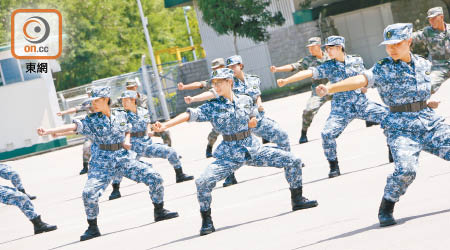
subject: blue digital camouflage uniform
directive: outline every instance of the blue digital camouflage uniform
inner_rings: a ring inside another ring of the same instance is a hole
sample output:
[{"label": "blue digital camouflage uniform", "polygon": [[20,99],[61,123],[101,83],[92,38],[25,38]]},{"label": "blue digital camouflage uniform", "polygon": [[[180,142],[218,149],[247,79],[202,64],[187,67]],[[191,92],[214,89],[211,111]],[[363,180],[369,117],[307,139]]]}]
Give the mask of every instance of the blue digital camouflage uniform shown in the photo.
[{"label": "blue digital camouflage uniform", "polygon": [[[86,138],[83,144],[83,161],[84,163],[88,163],[91,156],[91,150],[92,142],[87,138]],[[75,107],[77,113],[80,112],[85,112],[88,114],[92,113],[91,112],[91,104],[89,100]]]},{"label": "blue digital camouflage uniform", "polygon": [[[445,30],[443,31],[433,29],[430,25],[421,30],[417,31],[412,34],[413,43],[416,44],[424,45],[429,52],[428,59],[432,62],[432,66],[430,75],[432,80],[431,85],[431,89],[432,93],[436,92],[442,84],[442,83],[450,78],[450,24],[445,24]],[[442,7],[435,7],[428,10],[428,18],[434,17],[438,15],[443,15],[443,11]]]},{"label": "blue digital camouflage uniform", "polygon": [[[292,188],[298,188],[302,186],[302,177],[301,160],[289,152],[274,148],[261,145],[260,141],[252,135],[244,139],[235,141],[222,141],[214,152],[215,161],[211,163],[196,181],[198,199],[201,211],[206,211],[210,208],[211,200],[211,193],[217,182],[224,179],[245,164],[253,166],[284,168],[286,178]],[[258,113],[251,98],[245,95],[233,95],[233,101],[220,97],[209,101],[197,108],[190,108],[186,111],[190,114],[190,121],[204,122],[210,121],[214,129],[223,135],[231,135],[249,130],[248,123],[251,117],[255,117]]]},{"label": "blue digital camouflage uniform", "polygon": [[[404,194],[408,186],[412,183],[416,176],[419,155],[422,150],[438,156],[446,160],[450,160],[450,126],[443,123],[443,118],[439,116],[430,108],[426,108],[418,112],[398,112],[394,113],[390,112],[386,118],[381,124],[390,146],[395,163],[395,170],[387,179],[387,183],[384,192],[384,198],[394,202],[398,202],[400,196]],[[431,63],[425,59],[411,53],[412,59],[410,64],[400,61],[395,61],[389,57],[379,61],[371,69],[363,72],[367,79],[369,87],[376,87],[384,103],[389,106],[395,106],[429,100],[431,93]]]},{"label": "blue digital camouflage uniform", "polygon": [[15,188],[7,186],[0,185],[0,202],[9,205],[15,205],[25,214],[27,218],[31,220],[39,216],[35,211],[34,207],[27,195],[17,190],[24,189],[19,176],[17,172],[13,170],[10,166],[4,164],[0,164],[0,177],[7,180],[11,180],[12,183]]},{"label": "blue digital camouflage uniform", "polygon": [[[164,191],[163,184],[163,180],[159,174],[152,168],[143,163],[136,160],[131,157],[128,151],[122,148],[114,151],[103,150],[99,148],[99,144],[121,144],[124,140],[126,132],[130,132],[131,128],[131,124],[127,122],[127,114],[122,111],[112,109],[110,118],[100,113],[93,113],[80,120],[75,119],[74,122],[77,125],[76,132],[85,135],[93,142],[91,159],[89,163],[90,167],[87,180],[82,195],[85,208],[88,220],[95,219],[99,213],[98,200],[115,175],[120,172],[126,177],[139,183],[142,182],[149,186],[149,192],[153,203],[159,204],[163,202],[163,195]],[[97,96],[104,97],[109,97],[109,87],[99,87],[93,89],[92,94],[93,98],[96,98],[96,92],[100,92]],[[106,94],[101,92],[107,92]]]},{"label": "blue digital camouflage uniform", "polygon": [[[373,122],[380,123],[388,113],[388,108],[368,100],[366,96],[359,90],[337,93],[333,94],[331,106],[331,112],[322,131],[322,140],[324,152],[328,161],[337,161],[336,143],[336,139],[353,119],[357,118]],[[310,67],[313,72],[313,79],[319,79],[328,78],[331,84],[359,74],[364,70],[363,60],[360,56],[345,55],[345,62],[341,62],[336,60],[330,60],[317,67]]]},{"label": "blue digital camouflage uniform", "polygon": [[[316,87],[321,84],[327,84],[329,79],[313,79],[311,86],[311,95],[307,102],[306,108],[303,110],[302,121],[302,129],[306,131],[310,126],[314,117],[317,113],[320,108],[328,101],[332,100],[332,95],[327,95],[323,97],[319,97],[316,92]],[[293,68],[293,70],[300,71],[305,70],[311,67],[316,67],[329,60],[329,56],[325,51],[322,58],[320,59],[312,55],[301,58],[299,61],[291,65]],[[320,43],[320,38],[318,38],[318,39]]]},{"label": "blue digital camouflage uniform", "polygon": [[[143,137],[131,137],[132,151],[136,152],[138,159],[141,157],[151,157],[168,159],[169,163],[175,168],[173,169],[178,169],[182,167],[180,161],[179,156],[176,151],[172,148],[165,144],[156,143],[152,143],[152,139],[147,136]],[[141,132],[146,132],[147,126],[151,121],[147,109],[137,107],[137,114],[130,111],[126,111],[128,121],[132,126],[131,133]],[[119,173],[112,182],[116,184],[121,182],[122,177]]]}]

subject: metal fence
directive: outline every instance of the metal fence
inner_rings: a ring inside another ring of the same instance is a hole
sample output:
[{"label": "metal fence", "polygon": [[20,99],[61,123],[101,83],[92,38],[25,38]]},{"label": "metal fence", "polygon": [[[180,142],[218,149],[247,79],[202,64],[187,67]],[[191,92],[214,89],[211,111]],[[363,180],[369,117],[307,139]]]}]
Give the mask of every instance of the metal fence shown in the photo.
[{"label": "metal fence", "polygon": [[[135,79],[139,84],[138,91],[145,94],[150,98],[152,98],[155,117],[152,117],[152,120],[163,120],[163,113],[160,100],[157,94],[157,89],[155,76],[150,65],[146,65],[151,94],[146,92],[142,84],[144,81],[142,67],[137,71],[107,78],[96,80],[91,83],[70,89],[57,92],[61,110],[66,110],[70,108],[75,107],[87,99],[86,88],[94,86],[111,86],[111,100],[113,104],[125,89],[125,82],[130,79]],[[160,74],[163,92],[165,96],[170,116],[176,115],[176,102],[178,71],[178,64],[172,63],[163,67],[163,71]],[[78,118],[83,117],[86,113],[76,113],[78,114],[68,115],[64,117],[65,123],[70,123],[73,118]]]}]

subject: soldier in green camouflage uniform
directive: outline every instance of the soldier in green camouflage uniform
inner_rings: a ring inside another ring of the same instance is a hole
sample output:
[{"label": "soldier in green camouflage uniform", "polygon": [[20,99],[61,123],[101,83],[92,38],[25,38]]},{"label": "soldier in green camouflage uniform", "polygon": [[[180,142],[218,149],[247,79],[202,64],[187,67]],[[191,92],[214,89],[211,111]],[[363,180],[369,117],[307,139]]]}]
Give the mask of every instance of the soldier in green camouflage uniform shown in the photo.
[{"label": "soldier in green camouflage uniform", "polygon": [[[136,90],[138,90],[138,86],[135,80],[131,79],[126,82],[126,89],[129,90],[138,92],[138,94],[137,104],[138,106],[143,108],[147,108],[147,95],[140,93]],[[161,133],[154,133],[153,136],[156,136],[161,137],[164,143],[165,144],[171,147],[171,139],[169,131],[165,131]],[[113,105],[112,107],[122,107],[120,103],[116,101]]]},{"label": "soldier in green camouflage uniform", "polygon": [[[288,72],[305,70],[310,67],[314,67],[318,66],[329,59],[328,55],[320,49],[321,43],[321,37],[313,37],[308,40],[308,44],[307,46],[311,55],[301,58],[298,62],[291,64],[286,65],[279,67],[271,66],[271,71],[275,73],[276,72]],[[321,106],[333,98],[330,94],[321,98],[316,94],[315,89],[318,85],[325,84],[329,81],[326,79],[321,79],[319,80],[312,80],[311,91],[312,89],[311,97],[308,99],[306,108],[303,110],[302,123],[302,127],[301,136],[299,140],[300,144],[308,142],[307,135],[307,131],[311,124],[314,117],[317,113]]]},{"label": "soldier in green camouflage uniform", "polygon": [[[205,81],[194,82],[186,85],[181,82],[178,85],[178,89],[181,90],[187,90],[202,89],[209,90],[212,88],[211,84],[209,80],[205,80]],[[219,133],[213,129],[212,129],[208,136],[208,142],[206,152],[206,157],[208,158],[212,157],[212,150],[213,146],[217,140],[219,135]],[[225,62],[223,58],[217,58],[211,61],[211,70],[215,70],[226,67],[225,66]]]},{"label": "soldier in green camouflage uniform", "polygon": [[444,19],[443,11],[442,7],[436,7],[428,10],[427,17],[430,25],[419,31],[413,33],[413,43],[417,45],[422,45],[426,47],[429,53],[429,59],[432,63],[431,75],[432,81],[431,90],[432,94],[436,92],[442,84],[450,78],[450,24],[445,24]]}]

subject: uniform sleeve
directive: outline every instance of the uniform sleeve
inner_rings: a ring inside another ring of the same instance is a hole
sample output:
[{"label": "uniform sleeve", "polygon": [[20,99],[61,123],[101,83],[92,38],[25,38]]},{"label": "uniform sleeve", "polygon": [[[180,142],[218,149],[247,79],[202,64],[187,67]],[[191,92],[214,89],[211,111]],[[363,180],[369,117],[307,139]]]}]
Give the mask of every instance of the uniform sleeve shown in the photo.
[{"label": "uniform sleeve", "polygon": [[373,67],[369,69],[362,72],[362,76],[363,74],[366,78],[368,82],[367,88],[374,88],[375,82],[375,77],[374,70],[376,66],[373,66]]},{"label": "uniform sleeve", "polygon": [[211,88],[209,91],[214,94],[215,98],[219,98],[219,96],[214,88]]},{"label": "uniform sleeve", "polygon": [[80,112],[85,111],[83,112],[88,112],[90,108],[91,104],[89,101],[86,101],[81,104],[76,106],[75,108],[77,113]]},{"label": "uniform sleeve", "polygon": [[256,102],[256,99],[261,95],[261,91],[260,88],[261,82],[259,77],[255,77],[251,78],[251,83],[249,87],[249,89],[246,94],[247,94],[251,97],[254,102]]},{"label": "uniform sleeve", "polygon": [[149,113],[147,109],[142,108],[143,110],[143,118],[146,123],[151,123],[151,118]]},{"label": "uniform sleeve", "polygon": [[420,31],[413,32],[412,36],[412,40],[413,44],[417,46],[424,45],[426,41],[426,38],[424,34],[424,30],[418,30]]},{"label": "uniform sleeve", "polygon": [[188,108],[186,112],[188,112],[190,115],[189,122],[201,122],[210,121],[211,119],[213,110],[212,109],[212,104],[209,102],[207,102],[196,108]]},{"label": "uniform sleeve", "polygon": [[326,73],[326,64],[323,64],[317,67],[309,67],[308,70],[311,70],[313,74],[312,78],[315,79],[322,79],[327,78]]},{"label": "uniform sleeve", "polygon": [[292,68],[293,66],[293,72],[294,70],[299,71],[304,70],[308,68],[308,67],[307,63],[306,63],[304,58],[301,58],[300,60],[295,63],[291,64]]},{"label": "uniform sleeve", "polygon": [[200,81],[202,90],[204,88],[208,88],[208,84],[209,85],[207,81]]},{"label": "uniform sleeve", "polygon": [[75,120],[71,121],[77,125],[77,127],[75,131],[76,133],[84,135],[88,135],[92,134],[92,132],[89,126],[89,122],[91,121],[87,116],[83,119],[73,119]]}]

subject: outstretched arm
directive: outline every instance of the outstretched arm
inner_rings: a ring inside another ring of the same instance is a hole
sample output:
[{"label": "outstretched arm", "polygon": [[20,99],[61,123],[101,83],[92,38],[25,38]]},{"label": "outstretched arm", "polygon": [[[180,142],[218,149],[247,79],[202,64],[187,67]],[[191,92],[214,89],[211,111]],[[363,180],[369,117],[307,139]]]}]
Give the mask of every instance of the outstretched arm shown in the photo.
[{"label": "outstretched arm", "polygon": [[270,70],[272,73],[281,72],[291,72],[295,69],[294,68],[291,64],[286,64],[288,65],[280,66],[281,67],[272,66],[271,65]]},{"label": "outstretched arm", "polygon": [[38,128],[37,131],[38,135],[42,136],[52,134],[64,133],[69,132],[73,132],[77,129],[77,125],[74,123],[70,124],[69,124],[61,126],[60,127],[47,129],[43,128]]},{"label": "outstretched arm", "polygon": [[196,102],[199,102],[209,100],[215,98],[217,98],[216,97],[212,91],[207,91],[193,97],[189,96],[184,97],[186,103],[189,104]]},{"label": "outstretched arm", "polygon": [[154,131],[158,132],[162,132],[168,129],[169,128],[177,125],[187,121],[190,119],[190,113],[186,112],[185,112],[168,121],[162,123],[158,122],[154,123],[152,127]]},{"label": "outstretched arm", "polygon": [[333,93],[349,91],[359,89],[367,86],[368,85],[368,81],[365,75],[357,75],[338,82],[327,86],[322,84],[317,87],[316,88],[316,93],[321,97],[325,96],[327,94],[331,94]]},{"label": "outstretched arm", "polygon": [[195,82],[188,84],[184,84],[181,82],[179,83],[178,84],[178,89],[181,90],[193,90],[201,88],[205,87],[203,86],[205,85],[201,82]]},{"label": "outstretched arm", "polygon": [[78,110],[74,107],[72,108],[70,108],[66,110],[58,112],[57,115],[58,116],[62,116],[68,114],[76,113],[77,111]]},{"label": "outstretched arm", "polygon": [[277,82],[278,86],[281,87],[282,87],[288,84],[310,78],[313,76],[313,71],[311,70],[303,70],[287,78],[283,79],[278,79]]}]

